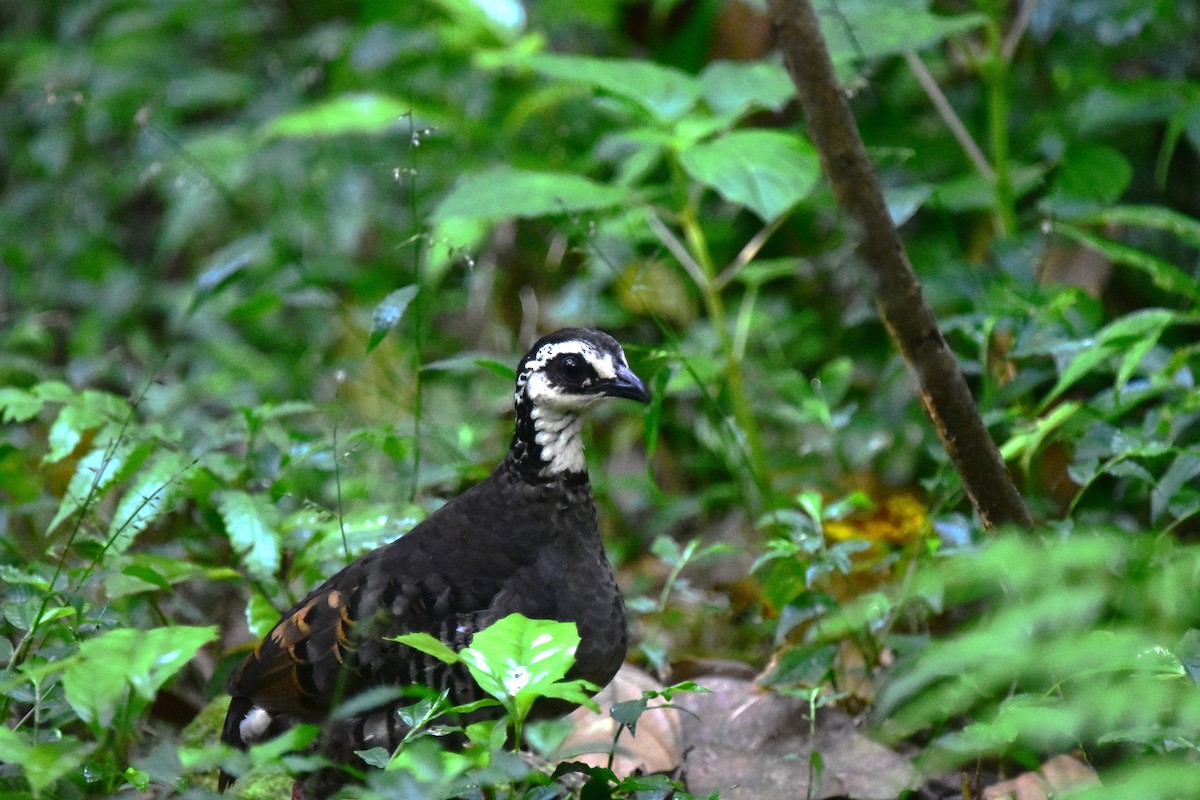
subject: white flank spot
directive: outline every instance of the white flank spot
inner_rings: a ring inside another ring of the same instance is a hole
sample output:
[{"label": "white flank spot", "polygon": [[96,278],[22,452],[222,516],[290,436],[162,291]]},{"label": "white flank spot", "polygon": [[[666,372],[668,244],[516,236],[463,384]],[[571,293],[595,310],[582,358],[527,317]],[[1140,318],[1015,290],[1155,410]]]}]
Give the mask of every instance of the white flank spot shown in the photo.
[{"label": "white flank spot", "polygon": [[239,725],[239,733],[243,742],[251,744],[259,740],[268,728],[272,720],[272,716],[262,708],[254,706]]}]

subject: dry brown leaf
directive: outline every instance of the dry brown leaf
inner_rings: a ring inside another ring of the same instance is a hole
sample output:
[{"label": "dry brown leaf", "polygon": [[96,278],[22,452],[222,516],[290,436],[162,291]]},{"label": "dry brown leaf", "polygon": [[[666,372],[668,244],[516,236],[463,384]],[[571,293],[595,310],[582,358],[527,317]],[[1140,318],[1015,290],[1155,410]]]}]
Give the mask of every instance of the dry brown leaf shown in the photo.
[{"label": "dry brown leaf", "polygon": [[[609,712],[613,704],[641,698],[643,691],[656,691],[664,688],[648,674],[626,663],[611,683],[594,698],[602,710],[599,715],[582,706],[570,715],[573,726],[572,732],[560,747],[560,755],[595,766],[605,766],[617,727]],[[613,770],[619,776],[626,776],[638,771],[642,773],[672,772],[682,761],[682,729],[679,711],[671,709],[654,709],[664,701],[654,699],[638,722],[634,738],[625,731],[619,739]]]}]

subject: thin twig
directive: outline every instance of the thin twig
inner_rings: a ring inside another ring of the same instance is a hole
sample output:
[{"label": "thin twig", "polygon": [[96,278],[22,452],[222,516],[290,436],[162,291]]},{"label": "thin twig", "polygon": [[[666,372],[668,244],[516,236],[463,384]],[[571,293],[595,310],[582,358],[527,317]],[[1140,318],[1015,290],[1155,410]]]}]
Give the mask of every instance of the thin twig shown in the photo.
[{"label": "thin twig", "polygon": [[758,231],[744,246],[735,258],[713,281],[715,290],[721,291],[730,281],[734,279],[739,271],[756,257],[758,253],[770,238],[779,228],[784,220],[788,218],[788,214],[780,214],[771,222]]},{"label": "thin twig", "polygon": [[904,57],[906,62],[945,124],[972,162],[979,173],[990,183],[994,183],[996,175],[994,170],[941,89],[937,82],[917,53],[913,51],[906,51]]},{"label": "thin twig", "polygon": [[1017,16],[1004,39],[1001,50],[1003,58],[1007,61],[1011,61],[1016,49],[1027,30],[1038,4],[1038,0],[1024,0],[1020,4]]},{"label": "thin twig", "polygon": [[698,287],[703,288],[708,284],[709,280],[702,267],[692,256],[684,244],[662,221],[655,212],[650,211],[648,217],[648,224],[651,230],[665,247],[672,253]]}]

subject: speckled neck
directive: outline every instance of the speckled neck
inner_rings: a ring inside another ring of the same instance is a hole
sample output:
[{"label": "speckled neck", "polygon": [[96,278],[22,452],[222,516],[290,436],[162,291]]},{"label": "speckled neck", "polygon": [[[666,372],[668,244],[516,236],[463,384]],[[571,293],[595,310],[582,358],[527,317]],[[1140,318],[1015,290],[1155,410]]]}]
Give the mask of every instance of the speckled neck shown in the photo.
[{"label": "speckled neck", "polygon": [[516,463],[524,473],[542,480],[561,478],[586,480],[586,466],[582,433],[582,418],[576,410],[560,410],[534,404],[525,395],[519,395],[516,404],[516,427],[508,458]]}]

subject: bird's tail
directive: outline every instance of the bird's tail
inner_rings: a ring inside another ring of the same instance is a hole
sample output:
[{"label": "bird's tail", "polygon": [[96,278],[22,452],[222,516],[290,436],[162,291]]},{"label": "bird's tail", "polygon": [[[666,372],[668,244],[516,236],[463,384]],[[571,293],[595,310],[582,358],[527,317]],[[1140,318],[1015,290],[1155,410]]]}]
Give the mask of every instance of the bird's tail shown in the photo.
[{"label": "bird's tail", "polygon": [[[236,696],[231,699],[230,706],[225,719],[221,737],[222,742],[242,750],[247,749],[247,743],[243,740],[241,732],[241,725],[253,707],[253,703],[249,698]],[[224,792],[237,778],[221,769],[218,780],[218,792]]]}]

